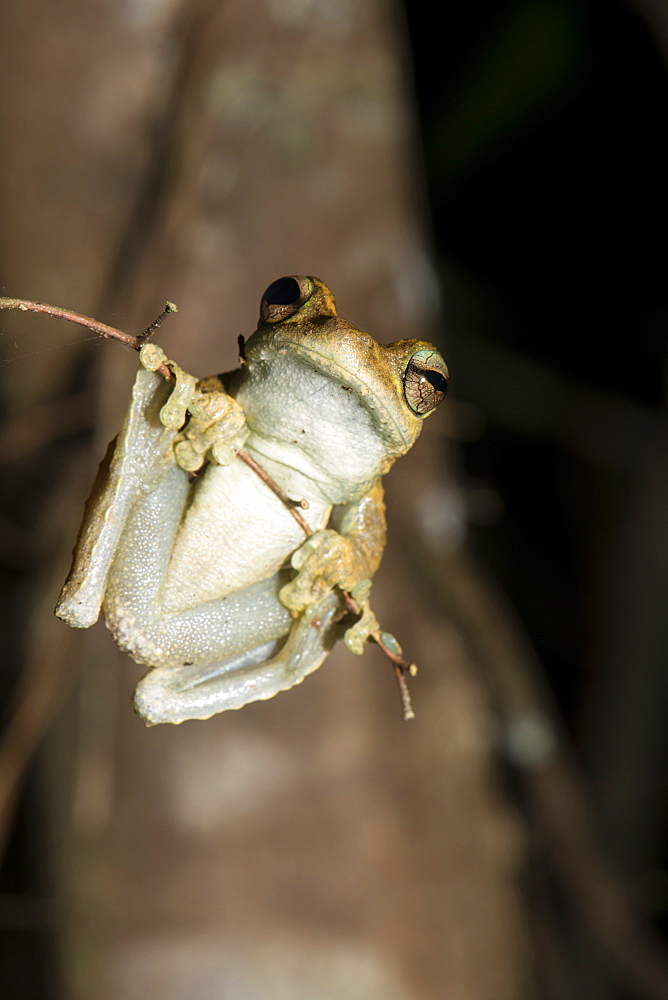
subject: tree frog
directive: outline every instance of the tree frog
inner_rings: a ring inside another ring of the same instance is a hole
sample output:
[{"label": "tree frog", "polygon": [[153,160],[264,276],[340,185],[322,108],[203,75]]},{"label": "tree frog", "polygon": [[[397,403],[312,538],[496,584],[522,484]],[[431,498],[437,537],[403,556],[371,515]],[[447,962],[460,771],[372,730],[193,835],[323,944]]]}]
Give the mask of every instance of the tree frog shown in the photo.
[{"label": "tree frog", "polygon": [[[439,352],[429,343],[409,339],[384,346],[339,316],[330,289],[316,277],[290,276],[274,281],[263,295],[258,330],[247,340],[239,370],[197,381],[151,344],[144,345],[124,427],[109,448],[86,506],[70,572],[55,613],[71,627],[89,628],[102,612],[117,644],[149,669],[135,691],[135,708],[147,724],[203,719],[293,687],[319,666],[343,631],[349,648],[358,653],[377,624],[368,602],[369,583],[380,564],[386,533],[381,477],[416,441],[424,420],[445,396],[449,372]],[[285,503],[238,454],[242,448],[296,505],[312,533],[308,538]],[[362,613],[353,625],[344,621],[342,590],[352,593]],[[158,370],[162,364],[173,374],[170,382]]]}]

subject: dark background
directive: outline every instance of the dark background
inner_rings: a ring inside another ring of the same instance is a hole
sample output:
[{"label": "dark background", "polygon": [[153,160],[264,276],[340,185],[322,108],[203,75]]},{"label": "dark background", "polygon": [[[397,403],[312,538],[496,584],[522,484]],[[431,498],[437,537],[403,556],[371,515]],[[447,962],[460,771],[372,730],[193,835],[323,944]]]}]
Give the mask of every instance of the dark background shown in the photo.
[{"label": "dark background", "polygon": [[668,650],[668,481],[665,419],[667,298],[665,253],[668,90],[663,56],[650,24],[634,4],[545,1],[442,6],[437,30],[425,5],[407,4],[426,175],[455,395],[477,406],[485,427],[462,447],[464,478],[474,490],[471,535],[475,550],[505,587],[538,649],[558,703],[599,799],[602,833],[621,864],[658,887],[657,912],[665,913]]}]

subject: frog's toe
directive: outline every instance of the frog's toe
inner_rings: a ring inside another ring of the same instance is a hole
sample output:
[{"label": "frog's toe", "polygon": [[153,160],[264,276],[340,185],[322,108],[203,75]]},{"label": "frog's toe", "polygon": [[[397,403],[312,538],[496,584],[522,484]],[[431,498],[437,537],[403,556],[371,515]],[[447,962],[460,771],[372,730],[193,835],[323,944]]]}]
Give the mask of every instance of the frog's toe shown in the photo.
[{"label": "frog's toe", "polygon": [[365,644],[371,634],[375,631],[379,629],[379,623],[374,613],[367,602],[363,606],[361,616],[355,624],[346,630],[344,637],[346,645],[350,651],[357,655],[361,655],[364,651]]},{"label": "frog's toe", "polygon": [[296,578],[282,587],[279,592],[279,599],[282,604],[294,614],[299,614],[305,610],[309,605],[313,603],[314,597],[312,591],[312,582],[304,580],[302,576],[297,576]]}]

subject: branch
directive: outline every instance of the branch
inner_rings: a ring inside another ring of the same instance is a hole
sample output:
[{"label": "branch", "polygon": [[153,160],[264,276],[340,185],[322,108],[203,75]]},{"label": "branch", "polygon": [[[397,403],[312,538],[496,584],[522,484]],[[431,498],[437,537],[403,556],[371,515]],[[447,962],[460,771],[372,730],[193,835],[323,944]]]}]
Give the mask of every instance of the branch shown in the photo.
[{"label": "branch", "polygon": [[86,328],[104,338],[117,340],[137,350],[141,347],[138,338],[86,316],[66,309],[28,300],[5,297],[0,297],[0,309],[14,310],[44,314],[52,317],[69,321]]}]

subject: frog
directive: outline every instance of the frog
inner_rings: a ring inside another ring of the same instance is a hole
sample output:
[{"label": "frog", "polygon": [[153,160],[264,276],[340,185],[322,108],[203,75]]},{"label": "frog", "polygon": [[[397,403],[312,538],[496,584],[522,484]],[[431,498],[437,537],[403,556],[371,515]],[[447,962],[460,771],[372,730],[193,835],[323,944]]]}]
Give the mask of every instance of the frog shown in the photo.
[{"label": "frog", "polygon": [[444,359],[434,345],[410,338],[383,345],[339,315],[333,294],[323,281],[313,276],[287,276],[274,281],[262,295],[258,328],[242,345],[239,369],[199,380],[172,362],[156,344],[144,344],[124,426],[110,445],[86,505],[70,571],[57,604],[56,615],[73,628],[89,628],[102,615],[117,645],[147,670],[135,689],[134,706],[147,725],[202,719],[276,695],[297,685],[320,666],[340,637],[358,654],[379,625],[370,605],[370,588],[386,544],[386,520],[382,477],[414,444],[426,419],[446,396],[449,374]]}]

